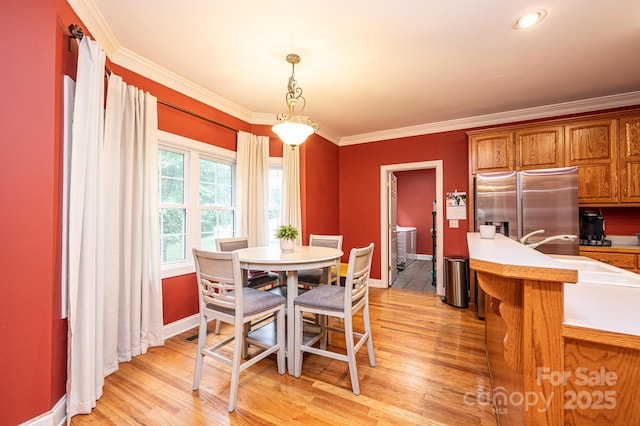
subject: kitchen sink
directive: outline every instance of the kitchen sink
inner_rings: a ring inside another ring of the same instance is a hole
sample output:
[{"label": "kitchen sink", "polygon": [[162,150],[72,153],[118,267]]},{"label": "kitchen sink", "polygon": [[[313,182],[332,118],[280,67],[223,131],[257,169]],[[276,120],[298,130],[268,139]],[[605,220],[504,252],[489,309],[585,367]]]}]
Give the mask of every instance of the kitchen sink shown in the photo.
[{"label": "kitchen sink", "polygon": [[578,283],[586,283],[600,285],[606,285],[629,286],[640,289],[640,275],[587,257],[579,256],[557,255],[548,255],[548,256],[565,265],[569,269],[574,269],[578,270]]},{"label": "kitchen sink", "polygon": [[571,325],[639,336],[640,332],[640,311],[637,307],[637,301],[640,297],[640,275],[587,257],[559,255],[547,255],[569,268],[578,270],[578,282],[564,284],[564,323]]},{"label": "kitchen sink", "polygon": [[583,272],[602,272],[620,274],[628,272],[620,268],[583,256],[553,255],[548,256],[571,267]]}]

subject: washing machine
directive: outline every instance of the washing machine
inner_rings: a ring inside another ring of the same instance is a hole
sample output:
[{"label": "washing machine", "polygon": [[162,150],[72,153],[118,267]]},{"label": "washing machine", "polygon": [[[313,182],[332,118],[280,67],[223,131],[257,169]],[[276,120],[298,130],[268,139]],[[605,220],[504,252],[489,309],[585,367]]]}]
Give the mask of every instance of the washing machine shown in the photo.
[{"label": "washing machine", "polygon": [[411,264],[416,258],[416,239],[417,231],[416,227],[406,226],[397,226],[397,237],[398,267],[401,269]]}]

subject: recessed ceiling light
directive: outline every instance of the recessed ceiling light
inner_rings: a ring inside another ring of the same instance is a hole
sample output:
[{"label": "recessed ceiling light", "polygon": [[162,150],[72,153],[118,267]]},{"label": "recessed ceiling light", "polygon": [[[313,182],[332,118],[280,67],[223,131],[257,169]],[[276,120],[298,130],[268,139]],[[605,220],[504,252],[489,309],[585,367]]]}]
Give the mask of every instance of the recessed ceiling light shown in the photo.
[{"label": "recessed ceiling light", "polygon": [[543,20],[547,13],[545,9],[540,9],[533,11],[529,12],[516,20],[513,24],[513,28],[518,29],[524,29],[529,28]]}]

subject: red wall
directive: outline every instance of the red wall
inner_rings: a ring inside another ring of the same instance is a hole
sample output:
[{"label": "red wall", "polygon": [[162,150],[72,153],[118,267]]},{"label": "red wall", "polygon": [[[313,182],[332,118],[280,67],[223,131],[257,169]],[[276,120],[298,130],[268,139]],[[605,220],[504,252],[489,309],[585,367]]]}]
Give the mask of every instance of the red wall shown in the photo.
[{"label": "red wall", "polygon": [[[605,222],[605,235],[630,235],[632,236],[640,232],[640,207],[622,207],[612,208],[610,207],[601,209]],[[600,211],[600,208],[581,208],[581,210],[591,210]]]},{"label": "red wall", "polygon": [[338,161],[339,147],[332,143],[316,135],[312,135],[303,145],[300,153],[301,173],[301,193],[303,232],[303,243],[308,243],[308,234],[339,234],[339,218],[338,198],[339,178]]},{"label": "red wall", "polygon": [[[77,46],[69,50],[68,24],[78,24],[91,36],[65,0],[27,0],[4,4],[0,16],[6,28],[21,28],[25,31],[6,31],[0,42],[2,57],[12,59],[3,63],[3,77],[0,81],[0,91],[3,95],[0,110],[0,126],[3,140],[0,153],[0,195],[8,208],[0,209],[0,223],[5,224],[2,241],[11,242],[11,251],[5,249],[0,259],[3,275],[0,291],[0,345],[2,386],[0,390],[0,425],[15,425],[50,411],[65,393],[66,371],[66,320],[61,319],[61,294],[60,287],[61,241],[62,75],[75,77]],[[310,202],[322,201],[319,208],[302,205],[308,213],[302,224],[315,232],[338,233],[337,207],[325,201],[338,192],[337,147],[316,134],[301,148],[301,158],[313,158],[313,166],[303,165],[313,173],[316,164],[322,165],[324,178],[302,178],[304,198]],[[116,65],[108,65],[128,83],[150,92],[158,98],[240,130],[270,136],[270,155],[282,156],[282,143],[271,133],[270,126],[251,125]],[[233,150],[236,150],[236,133],[163,105],[159,105],[159,129]],[[198,312],[194,275],[163,280],[164,322],[168,323]]]},{"label": "red wall", "polygon": [[56,100],[60,82],[56,77],[56,0],[26,0],[18,2],[3,2],[0,20],[5,31],[0,39],[0,50],[3,61],[0,83],[0,125],[2,141],[0,145],[0,186],[2,237],[0,300],[0,378],[0,424],[17,424],[49,410],[54,399],[63,395],[58,376],[54,371],[60,365],[53,365],[61,345],[60,318],[59,267],[59,236],[54,222],[58,219],[59,201],[56,197],[59,189],[59,126],[56,120]]},{"label": "red wall", "polygon": [[[373,241],[376,247],[371,272],[372,278],[381,278],[380,263],[380,166],[435,160],[443,160],[443,183],[445,192],[468,192],[468,156],[466,132],[461,130],[341,147],[339,156],[340,184],[339,204],[340,208],[340,231],[344,236],[343,245],[345,252],[354,247],[363,246]],[[467,221],[460,221],[460,228],[450,230],[445,224],[443,255],[467,255],[466,236],[468,225]]]},{"label": "red wall", "polygon": [[416,254],[433,255],[432,226],[432,218],[433,202],[436,196],[435,169],[426,169],[424,170],[414,170],[393,172],[397,178],[397,224],[400,226],[412,226],[416,227]]},{"label": "red wall", "polygon": [[[8,29],[0,40],[0,51],[4,59],[0,84],[0,127],[3,139],[0,148],[0,195],[6,208],[0,210],[0,223],[5,224],[2,235],[5,243],[0,262],[4,277],[0,287],[0,371],[0,425],[15,425],[50,411],[65,393],[66,367],[66,321],[60,319],[61,191],[62,74],[75,75],[77,48],[69,52],[67,26],[73,22],[87,30],[64,0],[23,0],[18,2],[4,2],[0,19]],[[301,148],[301,179],[304,239],[311,232],[344,234],[344,251],[374,241],[377,247],[372,272],[374,278],[380,278],[380,207],[379,168],[383,165],[442,159],[444,163],[444,191],[468,191],[466,134],[462,130],[339,148],[315,134]],[[251,125],[111,63],[111,68],[128,82],[150,92],[161,99],[238,129],[272,137],[270,144],[271,156],[281,156],[282,146],[267,126]],[[235,133],[159,104],[159,128],[169,132],[235,150]],[[192,274],[163,281],[165,324],[197,312],[195,280]],[[608,234],[632,234],[639,231],[640,219],[637,207],[605,212]],[[445,229],[444,255],[466,253],[466,222],[457,229]]]}]

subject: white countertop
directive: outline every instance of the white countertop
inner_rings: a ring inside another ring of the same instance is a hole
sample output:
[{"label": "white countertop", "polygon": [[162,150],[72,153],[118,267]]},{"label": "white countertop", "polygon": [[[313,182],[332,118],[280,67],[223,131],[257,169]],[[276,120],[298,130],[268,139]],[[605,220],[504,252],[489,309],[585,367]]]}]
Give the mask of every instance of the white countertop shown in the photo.
[{"label": "white countertop", "polygon": [[[564,292],[564,324],[596,329],[613,332],[640,336],[640,311],[637,306],[640,301],[640,278],[637,274],[605,264],[593,259],[575,256],[557,256],[575,259],[574,264],[567,264],[527,247],[499,234],[493,239],[481,239],[478,233],[468,233],[467,237],[471,259],[481,263],[502,264],[513,267],[517,273],[517,266],[526,268],[528,272],[537,268],[547,271],[553,271],[557,269],[577,271],[576,281],[569,282],[565,281]],[[578,271],[579,262],[600,265],[612,271],[602,272],[595,269]],[[489,268],[484,268],[489,272]]]},{"label": "white countertop", "polygon": [[496,272],[498,267],[501,276],[516,278],[534,278],[530,276],[523,276],[523,273],[535,274],[537,278],[547,281],[570,282],[577,282],[576,270],[538,251],[517,242],[501,234],[496,234],[494,239],[482,239],[479,233],[467,233],[467,239],[472,269],[481,270],[488,272]]},{"label": "white countertop", "polygon": [[[635,248],[640,249],[640,242],[636,236],[620,236],[612,235],[610,236],[606,236],[605,238],[612,241],[612,245],[611,248]],[[608,247],[603,247],[606,248]]]}]

